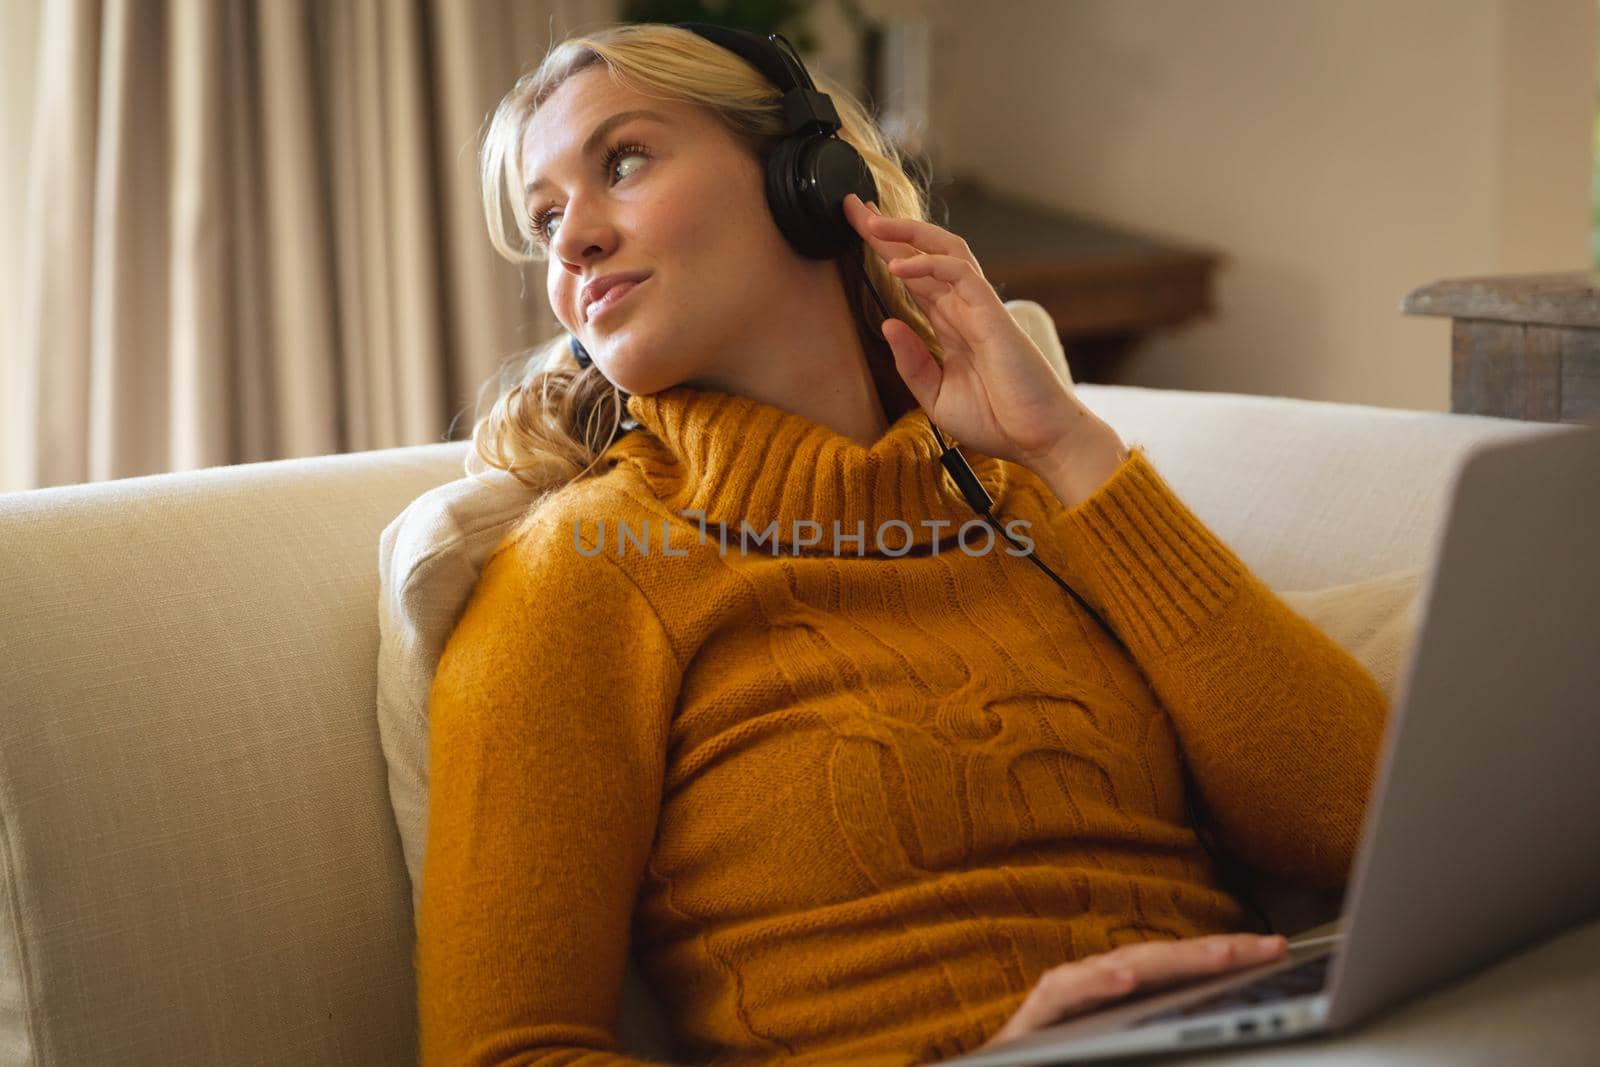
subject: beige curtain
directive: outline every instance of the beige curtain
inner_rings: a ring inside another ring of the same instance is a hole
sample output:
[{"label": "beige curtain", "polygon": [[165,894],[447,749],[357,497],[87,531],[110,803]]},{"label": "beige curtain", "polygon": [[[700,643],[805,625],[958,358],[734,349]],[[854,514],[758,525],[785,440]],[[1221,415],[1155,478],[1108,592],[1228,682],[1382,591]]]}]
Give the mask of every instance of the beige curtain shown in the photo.
[{"label": "beige curtain", "polygon": [[11,427],[25,488],[243,462],[427,443],[469,435],[477,390],[513,353],[556,332],[538,267],[521,272],[492,254],[485,231],[474,156],[480,125],[520,72],[536,64],[552,40],[614,19],[613,0],[51,0],[41,7],[35,106],[13,367],[23,425]]}]

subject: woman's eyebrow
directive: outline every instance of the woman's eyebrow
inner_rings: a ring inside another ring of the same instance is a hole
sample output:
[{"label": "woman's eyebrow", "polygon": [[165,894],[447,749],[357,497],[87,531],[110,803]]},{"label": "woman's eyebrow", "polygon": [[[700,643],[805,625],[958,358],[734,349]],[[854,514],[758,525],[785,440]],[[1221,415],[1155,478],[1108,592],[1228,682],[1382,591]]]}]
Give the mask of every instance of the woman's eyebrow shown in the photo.
[{"label": "woman's eyebrow", "polygon": [[[663,114],[649,109],[636,109],[616,113],[599,123],[590,134],[582,146],[582,154],[586,156],[591,155],[598,145],[613,128],[625,122],[636,119],[645,119],[665,124],[669,121]],[[547,179],[538,177],[525,185],[524,191],[525,199],[538,189],[547,184]]]}]

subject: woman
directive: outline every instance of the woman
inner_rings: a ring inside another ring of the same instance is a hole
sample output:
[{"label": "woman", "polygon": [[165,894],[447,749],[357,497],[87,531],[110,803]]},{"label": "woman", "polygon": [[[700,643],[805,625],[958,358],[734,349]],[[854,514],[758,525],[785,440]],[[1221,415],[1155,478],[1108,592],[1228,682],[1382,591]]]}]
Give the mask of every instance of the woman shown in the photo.
[{"label": "woman", "polygon": [[[501,102],[484,141],[485,196],[496,246],[513,261],[544,260],[551,308],[593,361],[580,369],[562,342],[537,357],[474,431],[484,461],[517,473],[558,458],[571,477],[540,500],[491,557],[442,657],[431,696],[431,799],[417,954],[423,1062],[624,1061],[613,1038],[619,991],[630,952],[671,1014],[684,1055],[699,1060],[927,1063],[1015,1036],[1117,997],[1279,957],[1284,941],[1252,936],[1185,815],[1185,762],[1225,844],[1245,863],[1291,884],[1334,888],[1347,878],[1382,735],[1386,699],[1365,669],[1270,592],[1177,498],[1142,453],[1076,400],[999,301],[964,242],[926,219],[924,200],[860,105],[822,80],[877,186],[880,213],[849,197],[843,209],[862,246],[833,262],[800,256],[776,229],[764,195],[762,161],[780,130],[779,90],[739,56],[677,27],[635,24],[563,42]],[[989,538],[942,468],[931,422],[960,442],[1012,539]],[[1022,540],[1072,585],[1071,597],[1015,551]],[[626,283],[597,303],[587,285],[612,275]],[[515,237],[500,232],[505,197],[518,204]],[[861,278],[864,270],[890,311],[886,321]]]}]

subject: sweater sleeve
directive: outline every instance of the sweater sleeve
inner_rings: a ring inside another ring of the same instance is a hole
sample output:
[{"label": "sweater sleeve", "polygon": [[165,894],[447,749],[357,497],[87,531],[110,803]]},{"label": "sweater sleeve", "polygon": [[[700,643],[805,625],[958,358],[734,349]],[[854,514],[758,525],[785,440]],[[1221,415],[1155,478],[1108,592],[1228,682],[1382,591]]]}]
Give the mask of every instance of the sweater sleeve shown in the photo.
[{"label": "sweater sleeve", "polygon": [[443,652],[430,694],[430,799],[415,952],[422,1065],[553,1063],[599,1065],[642,1063],[620,1054],[615,1032],[635,899],[657,825],[668,731],[682,673],[668,635],[649,602],[613,559],[581,556],[569,540],[536,534],[508,541],[491,556]]},{"label": "sweater sleeve", "polygon": [[1183,753],[1223,843],[1243,861],[1288,883],[1311,888],[1337,888],[1347,880],[1361,831],[1387,718],[1387,698],[1374,678],[1347,651],[1280,599],[1186,506],[1135,444],[1118,470],[1087,499],[1054,513],[1075,589],[1101,614],[1128,650],[1173,721]]}]

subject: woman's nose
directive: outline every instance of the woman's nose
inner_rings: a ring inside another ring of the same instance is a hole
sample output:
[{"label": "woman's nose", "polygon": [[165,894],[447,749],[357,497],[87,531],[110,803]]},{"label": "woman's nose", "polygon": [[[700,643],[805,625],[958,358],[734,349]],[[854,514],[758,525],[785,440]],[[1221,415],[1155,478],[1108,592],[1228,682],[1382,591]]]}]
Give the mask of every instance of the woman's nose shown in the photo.
[{"label": "woman's nose", "polygon": [[559,218],[552,244],[553,252],[575,272],[581,272],[584,264],[598,250],[602,252],[612,239],[611,227],[604,218],[602,210],[593,210],[574,201],[568,205]]}]

